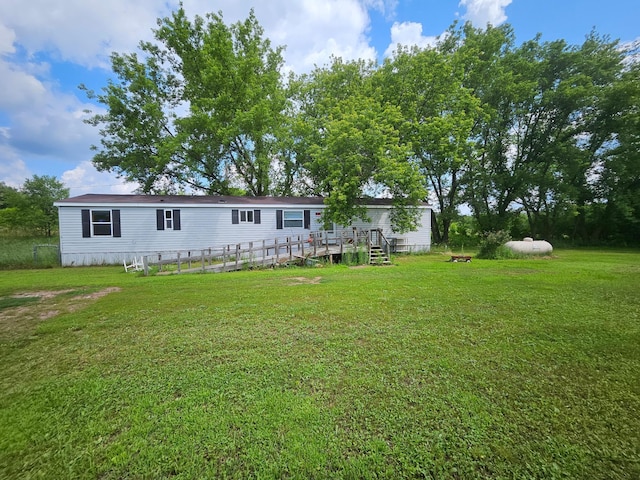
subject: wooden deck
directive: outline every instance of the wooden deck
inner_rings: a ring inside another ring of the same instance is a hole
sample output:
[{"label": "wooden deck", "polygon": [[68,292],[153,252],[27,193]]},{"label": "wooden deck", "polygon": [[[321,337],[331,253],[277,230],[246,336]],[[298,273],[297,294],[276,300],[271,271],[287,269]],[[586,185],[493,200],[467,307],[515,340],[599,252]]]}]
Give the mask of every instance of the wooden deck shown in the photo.
[{"label": "wooden deck", "polygon": [[288,264],[308,264],[317,262],[322,258],[330,260],[349,252],[357,253],[366,247],[371,264],[389,264],[390,245],[380,230],[355,230],[348,235],[332,235],[325,232],[313,232],[307,237],[300,236],[271,239],[197,250],[161,252],[143,257],[143,268],[145,275],[149,274],[150,267],[157,267],[160,274],[172,274],[206,272],[227,272],[245,269],[264,268]]}]

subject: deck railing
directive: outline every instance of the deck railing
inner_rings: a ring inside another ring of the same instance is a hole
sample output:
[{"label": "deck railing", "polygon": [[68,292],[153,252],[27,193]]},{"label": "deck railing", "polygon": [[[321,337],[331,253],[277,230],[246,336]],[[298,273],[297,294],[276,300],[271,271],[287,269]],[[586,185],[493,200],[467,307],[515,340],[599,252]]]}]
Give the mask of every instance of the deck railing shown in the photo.
[{"label": "deck railing", "polygon": [[345,230],[337,233],[324,231],[310,232],[308,236],[304,235],[291,236],[269,240],[261,240],[208,248],[158,252],[143,257],[143,274],[148,275],[150,267],[157,267],[160,272],[173,272],[177,273],[201,271],[230,271],[251,268],[265,267],[308,258],[343,254],[350,251],[357,252],[359,247],[366,246],[370,252],[372,246],[381,246],[386,253],[390,253],[391,245],[380,229],[361,230]]},{"label": "deck railing", "polygon": [[199,271],[229,271],[250,268],[264,267],[288,261],[293,261],[295,257],[303,258],[308,251],[307,240],[303,235],[268,240],[253,241],[227,245],[220,247],[211,247],[203,249],[196,249],[158,252],[154,254],[143,256],[143,268],[145,275],[148,275],[150,267],[158,267],[159,272],[170,271],[178,273]]}]

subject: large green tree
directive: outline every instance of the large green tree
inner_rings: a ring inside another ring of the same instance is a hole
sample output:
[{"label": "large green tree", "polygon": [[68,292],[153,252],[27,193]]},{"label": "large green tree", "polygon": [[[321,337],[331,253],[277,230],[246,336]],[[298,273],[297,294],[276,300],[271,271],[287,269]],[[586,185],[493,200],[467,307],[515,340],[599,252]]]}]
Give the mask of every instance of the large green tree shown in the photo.
[{"label": "large green tree", "polygon": [[464,84],[464,62],[452,36],[444,36],[435,47],[423,49],[413,48],[400,48],[391,59],[387,60],[377,76],[388,100],[399,107],[403,116],[402,139],[409,145],[435,199],[438,213],[433,215],[432,232],[436,243],[448,243],[449,229],[452,222],[458,215],[458,209],[462,203],[462,178],[467,169],[472,148],[471,133],[475,121],[480,113],[480,102]]},{"label": "large green tree", "polygon": [[384,99],[380,89],[372,81],[375,65],[363,61],[345,62],[335,58],[329,68],[318,69],[300,79],[298,90],[299,115],[295,130],[297,141],[297,156],[304,171],[307,192],[325,197],[325,220],[347,225],[356,218],[367,219],[364,199],[369,196],[383,196],[393,198],[392,223],[395,231],[403,232],[414,228],[419,220],[416,206],[425,199],[426,193],[418,165],[412,161],[413,156],[409,144],[401,139],[400,129],[404,121],[400,109]]},{"label": "large green tree", "polygon": [[282,131],[289,122],[286,118],[287,102],[280,72],[283,62],[280,48],[272,48],[252,11],[246,21],[227,26],[220,14],[209,14],[204,18],[197,16],[191,22],[182,7],[169,17],[161,19],[155,33],[156,42],[140,43],[141,58],[136,54],[112,54],[112,67],[117,79],[109,83],[102,93],[87,92],[89,96],[105,106],[107,112],[95,115],[89,122],[101,128],[101,142],[93,161],[99,169],[114,171],[131,181],[139,182],[144,192],[169,192],[187,187],[195,191],[226,194],[241,189],[252,195],[287,194],[289,171],[283,174],[284,184],[275,185],[273,171],[293,170],[288,151],[282,151]]}]

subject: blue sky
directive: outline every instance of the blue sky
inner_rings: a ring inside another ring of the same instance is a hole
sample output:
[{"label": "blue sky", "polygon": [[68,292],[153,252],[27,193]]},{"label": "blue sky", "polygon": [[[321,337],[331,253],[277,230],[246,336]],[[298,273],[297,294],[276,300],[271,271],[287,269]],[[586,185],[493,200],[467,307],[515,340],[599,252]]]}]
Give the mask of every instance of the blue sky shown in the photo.
[{"label": "blue sky", "polygon": [[[86,110],[99,111],[77,87],[81,83],[99,91],[110,77],[109,52],[134,52],[140,40],[149,40],[157,18],[168,15],[178,4],[178,0],[29,0],[3,0],[0,4],[0,181],[17,187],[34,174],[56,176],[76,195],[84,193],[129,193],[137,186],[125,184],[111,173],[95,171],[92,165],[90,146],[99,142],[98,130],[85,124]],[[266,33],[274,45],[286,45],[286,68],[297,73],[307,72],[315,65],[324,65],[332,54],[346,59],[363,58],[382,60],[399,43],[427,46],[454,21],[470,21],[479,27],[507,22],[513,26],[519,42],[541,33],[544,41],[563,38],[572,44],[580,44],[592,29],[625,43],[640,40],[640,0],[268,0],[183,0],[188,15],[221,11],[228,22],[245,19],[252,5]]]}]

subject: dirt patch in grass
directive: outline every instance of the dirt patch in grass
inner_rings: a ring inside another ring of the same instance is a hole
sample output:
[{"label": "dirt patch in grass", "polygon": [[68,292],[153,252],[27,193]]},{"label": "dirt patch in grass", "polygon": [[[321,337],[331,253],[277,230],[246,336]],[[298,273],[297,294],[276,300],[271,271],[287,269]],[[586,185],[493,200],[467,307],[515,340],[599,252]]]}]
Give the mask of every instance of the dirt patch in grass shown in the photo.
[{"label": "dirt patch in grass", "polygon": [[42,300],[44,300],[56,297],[60,295],[73,292],[75,290],[69,289],[65,290],[45,291],[37,291],[18,293],[10,296],[13,298],[39,298]]},{"label": "dirt patch in grass", "polygon": [[311,278],[303,277],[291,277],[284,279],[287,281],[287,285],[292,286],[296,285],[309,284],[320,284],[320,282],[322,277],[318,276],[318,277]]},{"label": "dirt patch in grass", "polygon": [[98,291],[89,293],[80,292],[74,289],[42,291],[23,292],[12,295],[8,298],[37,298],[39,301],[19,306],[6,308],[0,311],[0,337],[17,335],[40,321],[50,319],[60,314],[73,312],[86,307],[92,302],[107,295],[122,290],[118,287],[109,287]]}]

